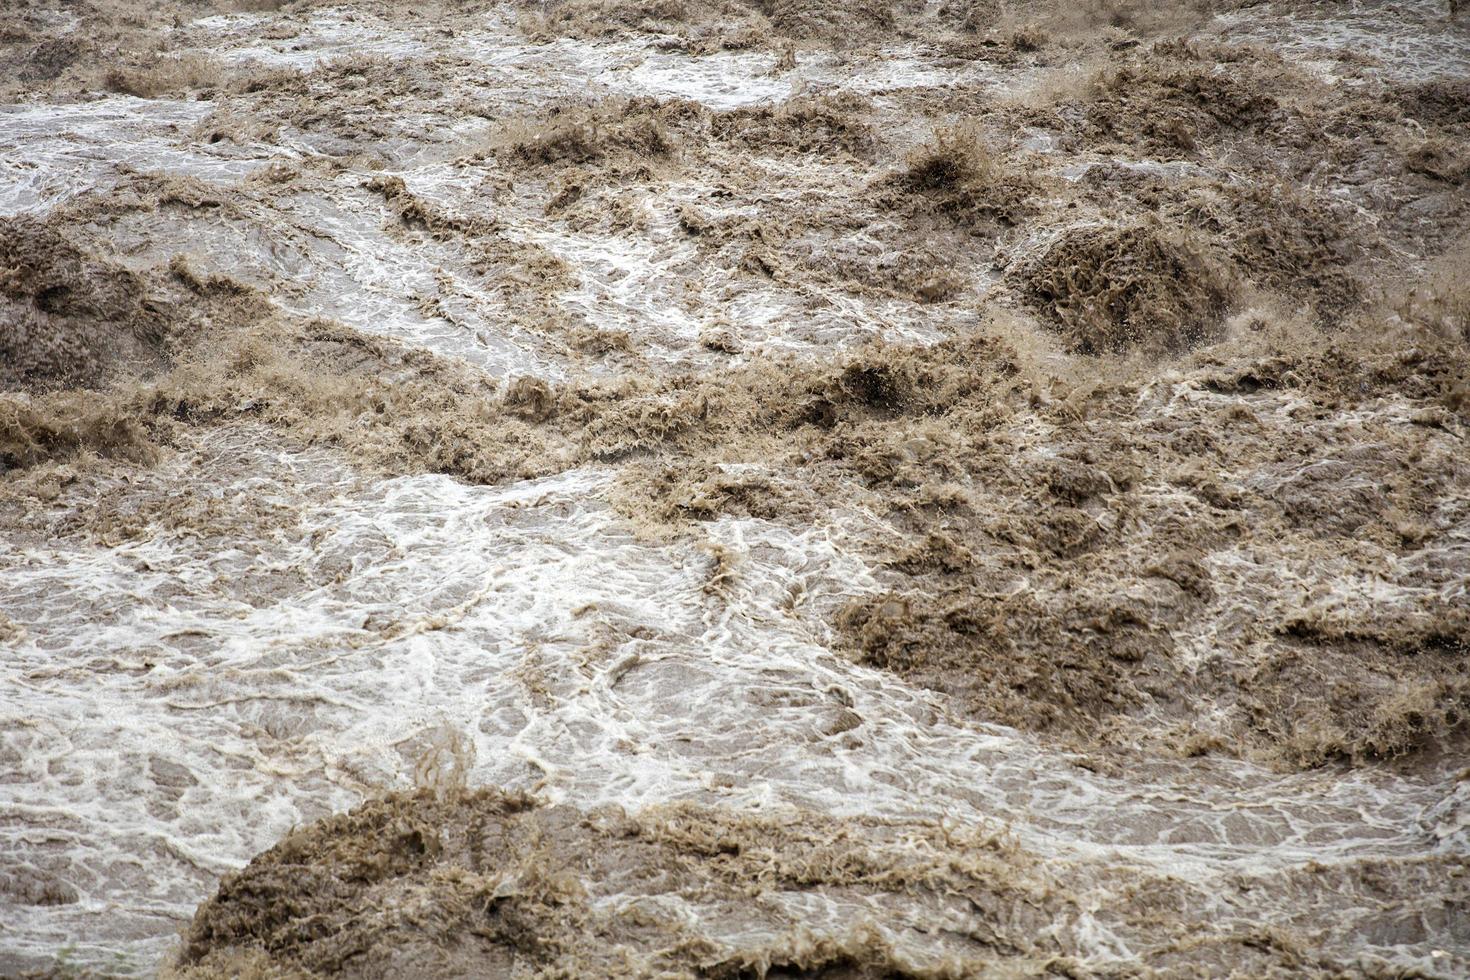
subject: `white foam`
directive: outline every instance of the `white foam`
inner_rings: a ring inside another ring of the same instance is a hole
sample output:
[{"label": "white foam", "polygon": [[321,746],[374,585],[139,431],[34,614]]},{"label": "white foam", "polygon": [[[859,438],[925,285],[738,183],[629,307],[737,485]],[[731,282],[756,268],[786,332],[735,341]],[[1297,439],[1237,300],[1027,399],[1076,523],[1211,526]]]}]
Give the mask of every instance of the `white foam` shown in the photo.
[{"label": "white foam", "polygon": [[130,96],[115,96],[93,102],[61,105],[24,103],[0,106],[0,215],[43,212],[86,190],[108,186],[115,180],[119,167],[146,165],[157,172],[228,182],[248,174],[259,163],[205,151],[188,145],[184,134],[204,118],[213,106],[206,102],[137,99]]}]

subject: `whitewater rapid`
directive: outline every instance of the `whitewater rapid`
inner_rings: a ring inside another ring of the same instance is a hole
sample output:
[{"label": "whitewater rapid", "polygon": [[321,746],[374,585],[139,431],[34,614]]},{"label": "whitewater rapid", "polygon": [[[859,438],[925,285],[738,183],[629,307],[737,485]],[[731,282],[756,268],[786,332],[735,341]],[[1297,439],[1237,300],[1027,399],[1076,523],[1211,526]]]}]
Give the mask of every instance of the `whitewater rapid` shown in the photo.
[{"label": "whitewater rapid", "polygon": [[[702,525],[699,538],[670,540],[619,515],[610,504],[615,471],[597,466],[491,488],[434,475],[380,478],[323,449],[304,450],[263,428],[242,424],[193,435],[151,470],[86,470],[44,505],[47,534],[0,541],[0,610],[15,629],[0,645],[0,853],[11,876],[68,883],[70,901],[8,905],[0,915],[0,970],[55,959],[139,974],[156,968],[217,881],[298,825],[415,781],[437,748],[469,758],[468,783],[528,790],[552,801],[637,809],[671,800],[939,820],[1009,832],[1026,849],[1061,860],[1135,868],[1220,890],[1219,917],[1245,916],[1226,884],[1318,863],[1336,866],[1470,852],[1470,783],[1433,766],[1413,775],[1372,769],[1281,775],[1243,761],[1181,760],[1110,775],[1012,730],[957,720],[938,696],[834,655],[829,620],[849,600],[884,591],[883,573],[858,558],[857,540],[882,530],[862,511],[836,512],[807,527],[723,515]],[[515,324],[515,311],[468,275],[450,243],[408,243],[387,233],[388,208],[351,173],[287,205],[205,221],[158,214],[119,219],[106,232],[139,267],[181,252],[270,292],[285,312],[321,317],[466,361],[499,377],[569,375],[567,359]],[[567,229],[512,207],[506,235],[545,249],[573,270],[561,303],[585,323],[635,334],[657,364],[709,363],[699,337],[714,325],[737,323],[746,354],[825,351],[874,337],[922,343],[940,336],[915,304],[743,287],[685,309],[679,293],[701,260],[664,217],[639,241]],[[212,111],[209,102],[111,97],[81,104],[0,106],[0,214],[44,214],[130,168],[231,186],[278,160],[301,161],[323,151],[306,137],[218,149],[190,137]],[[878,70],[832,56],[776,77],[768,55],[661,53],[633,43],[528,45],[493,24],[454,43],[506,105],[588,91],[695,99],[717,110],[782,100],[803,83],[881,93],[950,77],[925,51],[892,51]],[[305,68],[343,54],[407,57],[431,51],[423,32],[324,9],[287,43],[259,42],[251,14],[188,24],[226,62]],[[413,194],[448,209],[480,188],[460,182],[448,160],[471,149],[477,130],[468,125],[395,170]],[[1447,953],[1420,942],[1363,942],[1398,964],[1442,971]],[[1097,964],[1128,958],[1128,945],[1099,926],[1093,939]],[[117,515],[110,533],[81,518],[101,501]],[[1379,910],[1346,910],[1334,927],[1346,935]],[[423,296],[436,295],[455,315],[425,314]]]}]

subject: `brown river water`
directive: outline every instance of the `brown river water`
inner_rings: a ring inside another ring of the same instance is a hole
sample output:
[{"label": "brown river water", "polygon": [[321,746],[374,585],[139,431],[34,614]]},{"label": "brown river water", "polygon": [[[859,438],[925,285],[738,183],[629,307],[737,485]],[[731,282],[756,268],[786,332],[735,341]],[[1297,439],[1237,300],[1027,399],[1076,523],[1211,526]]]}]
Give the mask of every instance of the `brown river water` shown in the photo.
[{"label": "brown river water", "polygon": [[1470,975],[1470,594],[1470,25],[1433,3],[1195,4],[479,3],[19,3],[0,38],[0,483],[0,974],[644,976],[1317,975]]}]

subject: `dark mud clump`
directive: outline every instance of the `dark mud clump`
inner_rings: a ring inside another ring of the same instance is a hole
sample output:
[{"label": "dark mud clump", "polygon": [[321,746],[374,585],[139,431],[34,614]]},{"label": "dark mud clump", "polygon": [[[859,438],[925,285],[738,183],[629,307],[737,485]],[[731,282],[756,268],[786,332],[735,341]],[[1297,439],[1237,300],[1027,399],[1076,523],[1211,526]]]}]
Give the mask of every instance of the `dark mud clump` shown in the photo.
[{"label": "dark mud clump", "polygon": [[1184,234],[1151,223],[1126,227],[1083,227],[1067,231],[1035,262],[1021,273],[1026,294],[1066,338],[1071,350],[1086,355],[1117,354],[1136,350],[1156,354],[1171,354],[1190,349],[1217,338],[1231,297],[1230,280],[1207,253],[1193,245]]},{"label": "dark mud clump", "polygon": [[[1134,61],[1102,71],[1095,81],[1092,96],[1086,103],[1087,130],[1092,139],[1169,156],[1187,154],[1230,137],[1264,130],[1274,124],[1283,110],[1273,78],[1283,72],[1280,58],[1251,49],[1170,42],[1155,45]],[[1217,70],[1227,64],[1229,71]]]},{"label": "dark mud clump", "polygon": [[204,56],[169,57],[154,55],[150,57],[135,57],[124,63],[115,64],[102,75],[102,85],[110,92],[144,98],[181,97],[190,93],[212,90],[223,83],[224,74],[220,67]]},{"label": "dark mud clump", "polygon": [[1061,147],[1087,157],[1077,199],[1065,201],[1068,209],[1086,203],[1100,224],[1121,226],[1152,219],[1193,231],[1220,263],[1259,290],[1331,325],[1364,306],[1372,293],[1365,284],[1385,282],[1452,246],[1466,231],[1465,208],[1459,199],[1470,155],[1459,97],[1463,80],[1404,84],[1376,78],[1345,54],[1336,69],[1353,84],[1332,85],[1268,48],[1198,40],[1114,46],[1097,54],[1097,69],[1082,69],[1052,90],[1046,105],[1029,107],[1021,116],[1062,135]]},{"label": "dark mud clump", "polygon": [[1261,182],[1250,185],[1224,184],[1194,196],[1184,209],[1192,226],[1223,247],[1241,276],[1278,295],[1309,304],[1321,318],[1336,317],[1359,306],[1366,294],[1357,276],[1351,271],[1353,262],[1373,245],[1371,232],[1357,228],[1353,217],[1316,196]]},{"label": "dark mud clump", "polygon": [[47,39],[35,45],[27,54],[18,73],[18,79],[23,82],[48,82],[53,81],[88,55],[88,45],[81,39],[74,36]]},{"label": "dark mud clump", "polygon": [[545,115],[514,121],[504,126],[498,141],[508,159],[530,166],[565,166],[604,162],[643,165],[667,159],[678,150],[676,128],[685,117],[701,114],[696,104],[641,99],[610,99],[590,105],[572,104],[555,107]]},{"label": "dark mud clump", "polygon": [[254,291],[227,277],[197,273],[181,253],[164,266],[134,271],[87,246],[75,221],[63,214],[44,220],[20,217],[0,221],[0,471],[25,467],[82,453],[139,460],[153,459],[159,429],[189,417],[182,402],[166,407],[155,386],[167,383],[202,346],[231,335],[265,315],[265,303]]},{"label": "dark mud clump", "polygon": [[1470,182],[1470,156],[1465,153],[1463,148],[1448,140],[1437,138],[1430,138],[1416,144],[1405,156],[1405,166],[1410,172],[1422,175],[1450,185],[1459,185]]},{"label": "dark mud clump", "polygon": [[40,906],[68,905],[79,901],[79,895],[75,887],[54,875],[33,866],[18,865],[0,874],[0,894],[12,898],[21,904]]},{"label": "dark mud clump", "polygon": [[[1403,321],[1418,324],[1440,336],[1459,337],[1470,343],[1470,241],[1439,257],[1419,280],[1403,291],[1394,301],[1396,311]],[[1460,394],[1446,397],[1446,403],[1463,412],[1470,403],[1470,388]]]},{"label": "dark mud clump", "polygon": [[1465,131],[1470,125],[1470,79],[1438,79],[1404,87],[1396,92],[1397,100],[1406,115],[1422,123],[1458,131],[1462,137],[1470,134]]},{"label": "dark mud clump", "polygon": [[90,392],[54,392],[32,399],[20,400],[0,399],[0,474],[83,453],[145,461],[153,459],[157,447],[150,433],[146,414],[135,411],[126,399]]},{"label": "dark mud clump", "polygon": [[759,6],[779,35],[796,39],[827,38],[861,38],[892,33],[896,25],[897,5],[884,0],[767,0],[762,0]]},{"label": "dark mud clump", "polygon": [[552,3],[524,3],[525,12],[520,19],[520,27],[532,39],[543,42],[566,36],[597,38],[632,33],[681,33],[689,30],[691,20],[698,20],[708,16],[703,4],[681,0],[558,0]]},{"label": "dark mud clump", "polygon": [[539,42],[567,36],[590,38],[644,34],[660,35],[665,45],[676,45],[686,51],[706,53],[722,50],[740,50],[763,46],[788,46],[793,42],[820,42],[846,45],[878,42],[891,38],[899,28],[900,17],[908,9],[882,0],[843,2],[836,0],[763,0],[757,3],[732,3],[727,0],[557,0],[551,3],[523,3],[526,10],[520,21],[521,30]]},{"label": "dark mud clump", "polygon": [[873,107],[868,99],[849,93],[844,94],[797,97],[775,106],[748,107],[715,114],[710,118],[710,136],[750,152],[775,155],[785,153],[833,155],[842,154],[865,160],[873,158],[881,141],[869,119]]},{"label": "dark mud clump", "polygon": [[967,225],[987,221],[1010,225],[1036,206],[1041,187],[1036,177],[1025,169],[1011,164],[986,145],[984,136],[975,125],[960,125],[938,129],[930,141],[912,153],[896,180],[900,187],[929,201],[933,209]]},{"label": "dark mud clump", "polygon": [[1316,609],[1292,615],[1277,627],[1282,645],[1256,665],[1243,693],[1259,729],[1281,745],[1285,757],[1302,766],[1338,759],[1391,759],[1441,744],[1470,724],[1470,680],[1464,668],[1470,657],[1470,616],[1460,609],[1442,609],[1416,615],[1393,611],[1379,617],[1324,612]]},{"label": "dark mud clump", "polygon": [[1359,307],[1366,295],[1353,263],[1377,247],[1376,235],[1349,208],[1327,195],[1273,181],[1243,182],[1157,176],[1121,166],[1099,165],[1091,168],[1078,184],[1105,213],[1122,203],[1191,232],[1196,243],[1209,242],[1209,254],[1234,275],[1233,288],[1249,284],[1270,295],[1310,309],[1324,322]]},{"label": "dark mud clump", "polygon": [[[1069,607],[1051,607],[1028,595],[1001,598],[967,591],[935,599],[918,596],[887,595],[851,603],[838,618],[838,627],[858,646],[866,663],[899,673],[923,685],[950,695],[966,714],[1038,732],[1099,730],[1110,718],[1132,712],[1149,700],[1146,688],[1177,678],[1167,664],[1173,646],[1166,633],[1128,604],[1080,599]],[[912,551],[898,562],[912,568],[915,557]]]},{"label": "dark mud clump", "polygon": [[80,249],[49,224],[26,216],[0,220],[0,389],[20,387],[63,387],[95,384],[117,371],[161,363],[170,331],[170,315],[154,301],[140,275]]},{"label": "dark mud clump", "polygon": [[497,382],[456,362],[356,332],[326,321],[292,322],[266,320],[199,348],[174,370],[136,393],[134,405],[152,421],[166,424],[211,425],[234,420],[266,422],[306,444],[335,446],[368,466],[398,471],[446,473],[478,484],[541,475],[564,468],[574,454],[556,432],[523,421],[523,400],[511,399],[502,405]]},{"label": "dark mud clump", "polygon": [[[1000,838],[974,832],[956,837],[936,825],[837,820],[807,812],[764,818],[693,805],[673,805],[631,817],[616,809],[585,812],[491,790],[437,798],[429,793],[391,796],[293,833],[222,883],[217,894],[200,907],[184,939],[179,976],[222,976],[245,955],[272,969],[339,976],[550,975],[573,976],[959,976],[999,961],[1043,961],[1058,953],[1056,941],[1039,938],[1055,904],[1039,868]],[[986,920],[981,930],[934,944],[951,969],[919,969],[868,923],[868,915],[895,903],[939,914],[957,901]],[[811,904],[829,905],[836,914],[825,928],[803,912]],[[694,916],[674,912],[670,900]]]}]

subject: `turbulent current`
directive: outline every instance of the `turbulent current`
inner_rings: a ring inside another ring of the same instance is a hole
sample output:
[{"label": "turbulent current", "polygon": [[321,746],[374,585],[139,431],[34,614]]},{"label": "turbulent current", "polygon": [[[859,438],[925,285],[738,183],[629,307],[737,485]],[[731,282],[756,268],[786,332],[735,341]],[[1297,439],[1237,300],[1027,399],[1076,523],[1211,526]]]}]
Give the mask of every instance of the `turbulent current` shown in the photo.
[{"label": "turbulent current", "polygon": [[[1160,149],[1165,130],[1066,131],[1081,111],[1037,106],[1100,98],[1078,75],[1154,44],[1145,22],[1099,41],[1067,19],[996,21],[1009,61],[863,21],[863,40],[747,38],[726,47],[651,5],[619,20],[609,3],[573,22],[546,7],[297,4],[209,16],[189,5],[143,30],[158,53],[95,80],[91,13],[32,4],[6,55],[47,44],[84,53],[0,106],[0,216],[42,245],[16,245],[3,330],[65,331],[80,323],[140,324],[81,387],[56,388],[20,371],[0,411],[15,438],[0,445],[0,973],[235,968],[206,954],[228,947],[322,973],[374,960],[296,958],[283,925],[223,939],[225,912],[181,940],[202,901],[286,834],[380,797],[432,809],[487,787],[535,813],[624,814],[687,875],[763,883],[748,908],[708,887],[584,876],[576,901],[630,973],[823,968],[833,976],[1270,971],[1448,976],[1470,973],[1470,792],[1462,724],[1470,531],[1463,402],[1407,381],[1322,381],[1328,369],[1185,352],[1248,335],[1279,309],[1366,309],[1370,299],[1313,268],[1251,265],[1306,245],[1221,223],[1147,246],[1173,263],[1163,309],[1182,324],[1160,350],[1112,350],[1121,371],[1150,373],[1125,391],[1077,379],[1094,354],[1061,294],[1034,287],[1059,247],[1117,221],[1101,179],[1199,187],[1179,226],[1220,203],[1253,169],[1248,104],[1198,117],[1192,148],[1231,128],[1232,150]],[[1326,5],[1200,15],[1175,31],[1286,57],[1323,90],[1454,83],[1470,75],[1470,36],[1429,5]],[[1146,630],[1120,614],[1088,636],[1128,635],[1127,682],[1095,703],[1072,682],[1018,679],[988,692],[987,638],[1036,602],[1037,645],[1079,589],[1109,608],[1153,610]],[[1387,284],[1432,265],[1466,221],[1463,183],[1411,215],[1404,190],[1300,169],[1292,179],[1383,241],[1353,253],[1352,282]],[[1049,181],[984,204],[898,173],[937,128],[1005,104],[1016,152]],[[797,828],[821,855],[794,871],[775,830],[699,848],[669,829],[724,820]],[[888,350],[914,357],[1001,324],[1019,354],[946,352],[911,383],[872,367]],[[819,449],[732,422],[725,393],[748,383],[751,419],[790,394],[794,427],[837,433]],[[1181,574],[1064,564],[1105,553],[1144,567],[1166,532],[1190,543],[1195,593]],[[429,912],[381,928],[434,930],[451,967],[531,975],[536,959],[474,960]],[[1389,485],[1402,540],[1332,527]],[[1331,684],[1371,676],[1331,738],[1303,734]],[[1249,513],[1217,535],[1203,526],[1251,494],[1288,501],[1280,534]],[[814,99],[876,123],[852,150],[832,117],[781,115]],[[22,282],[35,255],[57,256],[76,251],[60,293]],[[986,438],[955,444],[961,416],[912,407],[953,388]],[[686,943],[665,962],[628,922],[634,906]],[[1149,462],[1174,452],[1222,461],[1212,483]],[[984,450],[1025,469],[990,500]],[[567,939],[549,968],[611,970]],[[953,378],[981,364],[1009,386],[977,394]],[[964,554],[911,574],[914,541]],[[977,659],[930,668],[938,634]],[[767,842],[782,871],[729,869]],[[1097,489],[1059,489],[1063,465],[1097,474]],[[1227,241],[1209,278],[1182,256]],[[957,596],[1002,618],[956,626]],[[1205,423],[1237,452],[1178,441]],[[1391,681],[1417,700],[1401,740]],[[1110,405],[1079,424],[1068,413],[1094,390]],[[955,523],[935,523],[935,500],[964,493]],[[502,874],[467,909],[512,900]],[[1063,511],[1084,542],[1048,545]],[[1279,685],[1258,703],[1228,692],[1257,681]],[[451,877],[412,865],[427,895]],[[592,834],[550,817],[538,834]],[[1270,304],[1310,279],[1307,302]],[[96,438],[78,420],[118,415]],[[982,837],[990,871],[965,864]],[[1029,731],[1022,703],[1051,711]],[[1398,675],[1366,670],[1382,649]],[[1314,256],[1336,246],[1307,230]]]}]

